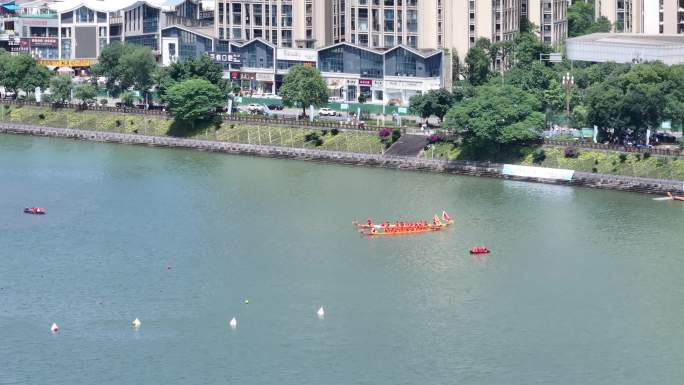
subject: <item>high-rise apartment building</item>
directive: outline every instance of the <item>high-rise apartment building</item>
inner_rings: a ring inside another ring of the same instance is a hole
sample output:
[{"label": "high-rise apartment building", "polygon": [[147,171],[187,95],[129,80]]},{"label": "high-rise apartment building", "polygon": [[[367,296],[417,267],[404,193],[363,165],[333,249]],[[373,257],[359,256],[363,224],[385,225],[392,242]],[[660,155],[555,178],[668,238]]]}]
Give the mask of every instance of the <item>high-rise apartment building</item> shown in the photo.
[{"label": "high-rise apartment building", "polygon": [[433,49],[446,48],[453,49],[464,55],[477,39],[483,37],[495,41],[512,39],[519,31],[520,20],[523,15],[529,15],[531,21],[537,25],[540,38],[547,43],[561,42],[567,34],[567,22],[566,13],[568,0],[216,0],[215,13],[215,35],[221,40],[248,40],[259,37],[279,47],[312,48],[342,42],[346,42],[369,48],[389,48],[400,44],[419,49]]},{"label": "high-rise apartment building", "polygon": [[595,13],[596,17],[605,17],[612,23],[614,32],[649,34],[677,34],[684,33],[684,0],[596,0],[596,4]]},{"label": "high-rise apartment building", "polygon": [[527,0],[525,6],[528,20],[535,26],[537,34],[544,43],[556,45],[563,42],[567,35],[568,29],[567,14],[568,0]]},{"label": "high-rise apartment building", "polygon": [[420,49],[432,49],[445,48],[454,49],[463,55],[477,39],[483,37],[495,41],[512,39],[519,30],[521,6],[518,0],[347,0],[345,40],[358,45],[376,48],[386,48],[401,44]]},{"label": "high-rise apartment building", "polygon": [[296,48],[313,48],[323,46],[333,42],[333,17],[334,13],[333,0],[216,0],[214,11],[215,35],[219,40],[246,41],[256,38],[264,39],[279,47]]}]

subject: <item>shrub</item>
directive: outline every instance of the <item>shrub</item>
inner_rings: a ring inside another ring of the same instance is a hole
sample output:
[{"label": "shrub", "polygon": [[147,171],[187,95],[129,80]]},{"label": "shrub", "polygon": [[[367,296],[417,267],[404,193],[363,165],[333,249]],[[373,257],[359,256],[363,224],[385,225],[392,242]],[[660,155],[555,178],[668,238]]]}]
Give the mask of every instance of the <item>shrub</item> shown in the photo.
[{"label": "shrub", "polygon": [[316,132],[312,132],[305,135],[305,141],[313,144],[316,146],[321,146],[323,143],[323,141]]},{"label": "shrub", "polygon": [[391,135],[392,133],[392,131],[388,128],[384,128],[380,130],[378,134],[380,138],[385,138]]},{"label": "shrub", "polygon": [[564,156],[567,158],[576,158],[579,154],[579,153],[575,148],[571,147],[566,147],[564,151]]},{"label": "shrub", "polygon": [[649,152],[645,152],[643,155],[643,159],[645,160],[650,158],[652,154]]},{"label": "shrub", "polygon": [[118,119],[115,121],[116,127],[120,127],[122,125],[122,121]]},{"label": "shrub", "polygon": [[339,134],[339,130],[336,128],[332,128],[330,132],[332,136],[335,136]]},{"label": "shrub", "polygon": [[38,115],[38,116],[40,120],[44,120],[46,118],[45,114],[41,113]]},{"label": "shrub", "polygon": [[634,154],[634,158],[635,156],[636,161],[640,161],[641,159],[641,154]]},{"label": "shrub", "polygon": [[535,150],[533,154],[533,162],[537,164],[539,164],[543,162],[546,158],[547,156],[544,149],[540,148],[536,150]]},{"label": "shrub", "polygon": [[593,167],[592,170],[593,173],[597,173],[598,171],[596,167]]},{"label": "shrub", "polygon": [[594,164],[597,165],[599,164],[599,160],[597,159],[596,158]]},{"label": "shrub", "polygon": [[328,134],[328,130],[326,129],[325,129],[321,131],[321,135],[324,136],[326,136]]},{"label": "shrub", "polygon": [[620,155],[619,153],[619,157],[620,163],[622,163],[626,162],[627,158],[627,155],[623,153],[621,153]]},{"label": "shrub", "polygon": [[393,143],[397,141],[401,136],[401,130],[398,128],[396,128],[392,130],[392,141]]}]

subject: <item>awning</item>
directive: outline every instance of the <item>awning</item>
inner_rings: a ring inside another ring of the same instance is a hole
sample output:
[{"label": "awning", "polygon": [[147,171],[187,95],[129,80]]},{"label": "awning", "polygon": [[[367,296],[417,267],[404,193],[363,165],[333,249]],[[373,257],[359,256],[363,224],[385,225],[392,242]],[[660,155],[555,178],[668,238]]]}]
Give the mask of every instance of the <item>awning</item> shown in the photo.
[{"label": "awning", "polygon": [[2,7],[9,11],[15,11],[19,9],[19,7],[17,5],[13,4],[9,4],[7,5],[3,5]]},{"label": "awning", "polygon": [[69,67],[61,67],[57,69],[57,72],[64,73],[71,73],[75,72],[74,69],[73,69]]}]

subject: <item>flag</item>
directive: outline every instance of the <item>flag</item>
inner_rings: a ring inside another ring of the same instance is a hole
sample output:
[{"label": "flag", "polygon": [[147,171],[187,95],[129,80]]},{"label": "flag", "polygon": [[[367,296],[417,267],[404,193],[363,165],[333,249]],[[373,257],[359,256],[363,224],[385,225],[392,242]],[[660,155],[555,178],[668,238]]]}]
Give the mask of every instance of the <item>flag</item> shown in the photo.
[{"label": "flag", "polygon": [[446,211],[443,211],[442,215],[442,219],[445,221],[449,221],[451,219],[447,213]]}]

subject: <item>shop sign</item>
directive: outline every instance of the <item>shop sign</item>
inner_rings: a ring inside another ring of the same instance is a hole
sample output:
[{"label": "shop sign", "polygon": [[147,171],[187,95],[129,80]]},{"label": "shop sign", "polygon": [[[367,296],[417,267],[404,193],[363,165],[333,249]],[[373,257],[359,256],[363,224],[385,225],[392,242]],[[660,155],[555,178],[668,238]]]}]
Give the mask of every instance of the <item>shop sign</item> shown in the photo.
[{"label": "shop sign", "polygon": [[257,81],[261,81],[272,82],[273,80],[273,75],[271,74],[256,73],[256,79]]},{"label": "shop sign", "polygon": [[416,89],[420,90],[423,89],[423,83],[419,82],[412,82],[390,81],[386,81],[386,88],[403,89]]},{"label": "shop sign", "polygon": [[383,81],[376,80],[373,84],[373,88],[378,89],[382,89],[384,85],[383,82]]},{"label": "shop sign", "polygon": [[10,46],[10,51],[13,52],[18,52],[22,53],[29,52],[30,48],[30,39],[24,38],[22,38],[17,41],[14,41]]},{"label": "shop sign", "polygon": [[256,80],[256,74],[254,73],[241,73],[240,75],[240,79],[243,80]]},{"label": "shop sign", "polygon": [[206,55],[210,57],[214,61],[218,63],[222,63],[239,64],[241,63],[241,58],[239,53],[223,53],[211,52],[207,52]]},{"label": "shop sign", "polygon": [[33,37],[35,38],[30,38],[30,43],[31,47],[58,47],[58,39],[56,38],[44,37]]},{"label": "shop sign", "polygon": [[373,85],[373,81],[369,79],[359,79],[358,84],[361,86],[371,86]]},{"label": "shop sign", "polygon": [[39,59],[38,63],[46,66],[63,67],[88,67],[98,62],[97,60],[91,59],[65,59],[67,60],[59,59]]},{"label": "shop sign", "polygon": [[58,22],[57,18],[50,19],[42,18],[29,18],[23,17],[19,19],[18,24],[20,26],[26,26],[49,27],[58,27]]},{"label": "shop sign", "polygon": [[277,60],[285,60],[307,62],[317,62],[317,50],[301,49],[297,49],[277,48]]},{"label": "shop sign", "polygon": [[346,85],[356,85],[357,83],[358,82],[354,79],[347,79],[346,83],[348,84]]},{"label": "shop sign", "polygon": [[240,72],[233,71],[231,72],[230,73],[230,79],[234,80],[238,80],[240,77]]}]

